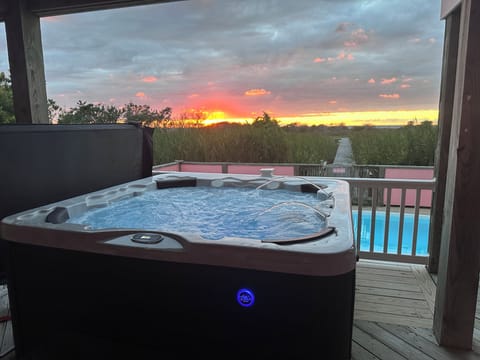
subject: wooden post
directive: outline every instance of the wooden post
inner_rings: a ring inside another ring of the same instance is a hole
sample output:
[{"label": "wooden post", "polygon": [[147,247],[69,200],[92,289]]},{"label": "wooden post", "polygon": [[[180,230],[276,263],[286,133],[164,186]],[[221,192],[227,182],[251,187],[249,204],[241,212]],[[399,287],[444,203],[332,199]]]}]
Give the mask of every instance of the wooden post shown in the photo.
[{"label": "wooden post", "polygon": [[441,345],[456,347],[471,350],[472,344],[480,265],[480,222],[478,218],[480,211],[480,192],[478,188],[480,181],[480,148],[478,144],[480,133],[480,49],[477,42],[480,37],[480,0],[463,0],[461,8],[459,42],[450,149],[446,186],[444,216],[434,317],[434,334]]},{"label": "wooden post", "polygon": [[456,69],[457,65],[458,43],[458,38],[460,22],[460,7],[446,18],[441,86],[439,106],[438,135],[435,156],[434,176],[436,180],[433,193],[432,209],[433,209],[429,232],[429,255],[428,272],[438,274],[438,264],[440,253],[441,236],[444,211],[445,190],[447,173],[449,150],[449,145],[451,132]]},{"label": "wooden post", "polygon": [[26,0],[11,0],[9,3],[9,11],[5,20],[5,26],[7,39],[15,115],[17,123],[49,123],[45,76],[44,71],[43,55],[41,37],[40,18],[26,9]]}]

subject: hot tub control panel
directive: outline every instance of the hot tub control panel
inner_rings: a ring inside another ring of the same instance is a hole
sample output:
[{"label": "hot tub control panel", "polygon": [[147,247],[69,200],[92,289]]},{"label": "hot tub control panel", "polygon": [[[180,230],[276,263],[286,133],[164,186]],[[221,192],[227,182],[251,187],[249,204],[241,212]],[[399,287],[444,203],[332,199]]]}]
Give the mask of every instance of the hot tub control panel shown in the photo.
[{"label": "hot tub control panel", "polygon": [[159,234],[145,233],[137,233],[139,234],[134,234],[131,239],[131,241],[138,243],[145,244],[156,244],[162,241],[163,239],[163,235]]},{"label": "hot tub control panel", "polygon": [[179,250],[184,248],[178,241],[173,238],[163,234],[155,233],[141,232],[139,233],[131,234],[118,237],[104,242],[105,244],[114,245],[133,247],[137,247],[153,249],[164,250]]}]

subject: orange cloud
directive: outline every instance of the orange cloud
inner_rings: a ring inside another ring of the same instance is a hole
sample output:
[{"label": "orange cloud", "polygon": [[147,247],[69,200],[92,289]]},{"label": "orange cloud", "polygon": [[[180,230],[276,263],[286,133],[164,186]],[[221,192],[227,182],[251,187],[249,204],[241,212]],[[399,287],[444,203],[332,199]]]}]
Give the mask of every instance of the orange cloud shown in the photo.
[{"label": "orange cloud", "polygon": [[157,81],[158,79],[154,76],[149,76],[142,78],[142,81],[148,83],[152,83]]},{"label": "orange cloud", "polygon": [[374,78],[370,78],[368,81],[368,83],[373,84],[377,83],[376,82]]},{"label": "orange cloud", "polygon": [[134,95],[137,97],[138,97],[142,98],[146,96],[144,92],[138,92]]},{"label": "orange cloud", "polygon": [[381,84],[391,84],[397,81],[397,78],[395,77],[393,77],[389,79],[382,79]]},{"label": "orange cloud", "polygon": [[331,104],[337,104],[337,101],[336,100],[332,100],[327,103]]},{"label": "orange cloud", "polygon": [[192,94],[191,94],[187,97],[190,98],[195,98],[201,96],[198,94],[194,93]]},{"label": "orange cloud", "polygon": [[386,99],[399,99],[400,97],[400,95],[396,93],[392,94],[380,94],[379,97]]},{"label": "orange cloud", "polygon": [[324,58],[318,57],[314,59],[314,62],[317,63],[322,63],[326,61],[330,63],[332,63],[336,61],[347,60],[352,61],[350,60],[354,60],[354,56],[350,53],[346,53],[345,51],[341,51],[336,57],[332,57]]},{"label": "orange cloud", "polygon": [[244,95],[249,96],[260,96],[267,95],[271,94],[271,92],[267,90],[263,89],[252,89],[245,91]]},{"label": "orange cloud", "polygon": [[405,84],[401,84],[400,87],[400,88],[405,89],[405,88],[409,88],[412,86],[409,84],[403,83]]},{"label": "orange cloud", "polygon": [[348,54],[343,51],[342,52],[341,51],[337,57],[338,60],[353,60],[354,58],[352,54]]}]

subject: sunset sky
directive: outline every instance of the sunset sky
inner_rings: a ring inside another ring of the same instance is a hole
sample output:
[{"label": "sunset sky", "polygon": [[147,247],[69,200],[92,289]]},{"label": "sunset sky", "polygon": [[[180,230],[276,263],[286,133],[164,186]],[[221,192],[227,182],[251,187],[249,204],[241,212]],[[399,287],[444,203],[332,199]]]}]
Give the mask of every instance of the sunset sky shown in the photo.
[{"label": "sunset sky", "polygon": [[[143,6],[46,18],[41,20],[48,97],[67,108],[74,106],[78,100],[120,106],[130,102],[149,105],[157,109],[171,107],[175,115],[194,109],[208,113],[212,122],[228,119],[251,120],[265,111],[285,124],[293,122],[330,125],[334,123],[386,125],[437,119],[443,42],[444,21],[440,19],[440,0],[242,0],[190,0],[181,2]],[[0,71],[8,71],[5,34],[0,31]]]}]

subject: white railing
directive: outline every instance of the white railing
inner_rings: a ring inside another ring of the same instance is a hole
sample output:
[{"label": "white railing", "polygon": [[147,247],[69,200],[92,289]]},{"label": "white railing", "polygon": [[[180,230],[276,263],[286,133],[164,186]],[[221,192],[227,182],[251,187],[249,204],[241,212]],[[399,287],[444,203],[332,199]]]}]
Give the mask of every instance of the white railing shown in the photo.
[{"label": "white railing", "polygon": [[[366,178],[341,178],[350,183],[352,203],[352,208],[355,226],[354,231],[359,258],[408,262],[426,264],[428,260],[428,237],[431,207],[432,192],[434,187],[435,180],[386,179]],[[364,221],[365,217],[369,221]]]}]

